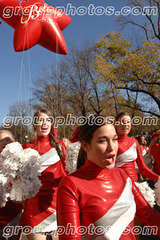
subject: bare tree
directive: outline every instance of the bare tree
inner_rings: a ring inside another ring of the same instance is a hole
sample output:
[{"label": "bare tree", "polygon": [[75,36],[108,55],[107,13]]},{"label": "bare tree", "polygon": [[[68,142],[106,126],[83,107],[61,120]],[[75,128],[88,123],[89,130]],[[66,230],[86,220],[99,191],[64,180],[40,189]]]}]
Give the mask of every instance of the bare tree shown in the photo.
[{"label": "bare tree", "polygon": [[43,68],[42,70],[41,77],[34,82],[35,86],[33,92],[36,101],[38,100],[39,104],[48,108],[52,110],[54,116],[65,115],[67,111],[73,113],[77,116],[87,116],[90,112],[100,113],[103,109],[101,105],[102,96],[104,92],[102,84],[98,84],[95,78],[94,68],[93,70],[92,64],[94,60],[94,51],[92,45],[87,42],[79,49],[71,45],[68,56],[64,57],[56,66],[49,66],[49,68]]},{"label": "bare tree", "polygon": [[[118,17],[118,22],[124,27],[127,25],[131,25],[134,27],[138,28],[142,32],[142,36],[145,38],[143,40],[159,41],[160,39],[160,1],[158,0],[129,0],[128,2],[131,7],[133,14],[130,14],[126,16],[123,15],[123,16]],[[138,16],[139,17],[134,17],[134,16]]]},{"label": "bare tree", "polygon": [[3,124],[3,128],[11,131],[14,136],[15,140],[20,142],[22,144],[27,141],[31,139],[31,138],[32,118],[30,106],[29,104],[24,102],[22,103],[18,103],[14,104],[9,107],[9,112],[5,119],[4,123]]}]

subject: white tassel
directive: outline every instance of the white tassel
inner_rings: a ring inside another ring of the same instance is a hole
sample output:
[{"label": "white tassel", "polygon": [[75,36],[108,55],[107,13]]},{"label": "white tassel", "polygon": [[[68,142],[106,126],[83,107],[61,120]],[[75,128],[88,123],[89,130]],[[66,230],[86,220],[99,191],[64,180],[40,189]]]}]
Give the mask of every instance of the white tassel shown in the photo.
[{"label": "white tassel", "polygon": [[79,150],[81,146],[80,142],[74,142],[76,143],[72,143],[68,145],[66,152],[66,161],[65,159],[66,165],[66,170],[70,173],[71,173],[77,170],[77,160],[79,152]]},{"label": "white tassel", "polygon": [[160,206],[160,177],[159,177],[157,182],[156,182],[154,186],[155,186],[155,190],[154,188],[155,193],[155,197],[157,205]]},{"label": "white tassel", "polygon": [[38,177],[38,176],[42,175],[40,173],[40,165],[39,161],[40,157],[39,153],[35,150],[30,148],[23,150],[19,142],[15,142],[13,143],[7,144],[0,156],[0,165],[1,165],[0,169],[4,176],[7,178],[8,182],[11,181],[12,185],[12,187],[10,191],[9,198],[14,201],[23,201],[27,199],[28,198],[35,196],[38,192],[41,186],[41,183]]},{"label": "white tassel", "polygon": [[0,208],[1,208],[5,206],[9,196],[9,193],[11,189],[9,182],[8,182],[6,177],[1,173],[0,174]]},{"label": "white tassel", "polygon": [[146,181],[145,182],[137,183],[137,182],[135,183],[136,185],[139,189],[142,194],[151,207],[153,207],[155,204],[155,195],[154,190],[151,189]]}]

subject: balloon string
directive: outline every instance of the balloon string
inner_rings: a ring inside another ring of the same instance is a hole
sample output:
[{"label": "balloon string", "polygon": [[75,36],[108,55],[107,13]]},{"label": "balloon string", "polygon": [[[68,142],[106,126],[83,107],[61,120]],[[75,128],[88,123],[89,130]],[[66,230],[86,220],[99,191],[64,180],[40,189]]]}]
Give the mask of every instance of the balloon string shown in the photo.
[{"label": "balloon string", "polygon": [[28,71],[29,77],[28,76],[29,80],[28,97],[28,111],[29,109],[30,104],[29,103],[30,99],[32,99],[32,93],[31,88],[32,84],[31,73],[31,69],[30,56],[30,52],[28,49]]},{"label": "balloon string", "polygon": [[[30,107],[29,103],[31,96],[32,98],[31,87],[32,82],[31,79],[31,67],[30,58],[29,43],[28,26],[29,25],[26,25],[26,29],[24,39],[22,55],[21,62],[20,76],[19,89],[18,100],[19,108],[22,107],[22,101],[25,102],[25,107],[27,111],[28,113],[30,109],[28,108]],[[28,47],[27,45],[27,51],[28,69],[28,82],[26,78],[26,74],[25,70],[26,70],[24,62],[25,46],[27,42]],[[24,100],[23,98],[22,100],[23,93],[22,91],[24,91]]]},{"label": "balloon string", "polygon": [[[28,67],[28,81],[26,81],[25,80],[26,85],[26,89],[25,87],[26,93],[26,106],[27,112],[30,112],[31,108],[30,110],[30,103],[29,105],[30,100],[32,97],[31,84],[32,86],[31,73],[31,69],[30,56],[29,41],[28,26],[28,24],[26,24],[26,31],[25,35],[26,34],[25,38],[27,42],[27,51]],[[27,86],[27,82],[28,82],[28,88]],[[25,46],[25,41],[24,44]]]},{"label": "balloon string", "polygon": [[22,55],[21,62],[20,67],[21,65],[20,70],[20,78],[19,85],[18,100],[18,107],[20,107],[21,99],[22,99],[21,95],[22,89],[22,78],[23,68],[24,56],[24,52],[23,50]]}]

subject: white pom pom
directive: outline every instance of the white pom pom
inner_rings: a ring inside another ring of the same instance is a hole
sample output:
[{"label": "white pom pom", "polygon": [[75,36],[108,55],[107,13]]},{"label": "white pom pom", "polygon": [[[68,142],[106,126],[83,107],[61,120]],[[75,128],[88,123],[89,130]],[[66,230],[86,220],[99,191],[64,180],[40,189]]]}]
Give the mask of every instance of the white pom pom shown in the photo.
[{"label": "white pom pom", "polygon": [[139,189],[142,194],[151,207],[153,207],[155,204],[155,195],[154,190],[151,189],[146,181],[145,182],[137,183],[137,182],[135,183],[136,185]]},{"label": "white pom pom", "polygon": [[28,198],[35,196],[38,192],[41,186],[41,183],[38,177],[38,176],[42,175],[40,173],[40,165],[39,161],[40,157],[39,153],[35,150],[30,148],[23,150],[23,149],[20,144],[20,143],[15,142],[10,144],[9,144],[5,147],[0,156],[0,162],[1,166],[0,169],[2,173],[6,178],[8,182],[11,181],[12,183],[12,187],[9,196],[11,200],[16,201],[23,201],[27,199]]},{"label": "white pom pom", "polygon": [[155,199],[158,206],[160,206],[160,177],[159,177],[157,182],[155,184],[155,190],[154,188],[155,194]]},{"label": "white pom pom", "polygon": [[23,160],[22,162],[23,156],[23,149],[20,143],[16,142],[8,144],[6,146],[1,153],[0,160],[0,170],[4,175],[10,179],[15,178],[17,175],[17,173],[23,164]]},{"label": "white pom pom", "polygon": [[9,196],[9,193],[11,189],[10,185],[7,178],[2,174],[0,172],[0,208],[5,206]]},{"label": "white pom pom", "polygon": [[80,142],[74,142],[76,143],[72,143],[68,145],[66,152],[66,161],[65,159],[66,165],[66,170],[70,173],[71,173],[77,170],[77,161],[79,150],[81,146]]}]

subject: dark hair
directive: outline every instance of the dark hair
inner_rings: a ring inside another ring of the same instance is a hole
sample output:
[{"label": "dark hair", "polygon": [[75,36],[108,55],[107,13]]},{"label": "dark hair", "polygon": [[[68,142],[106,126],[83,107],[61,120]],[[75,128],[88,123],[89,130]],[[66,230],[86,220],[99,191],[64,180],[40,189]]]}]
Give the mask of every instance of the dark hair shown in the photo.
[{"label": "dark hair", "polygon": [[[132,118],[130,113],[128,113],[124,111],[120,112],[116,115],[115,120],[115,129],[116,127],[116,122],[118,122],[118,119],[125,115],[130,117],[131,118]],[[130,136],[135,135],[135,133],[133,125],[131,123],[131,130],[129,134]],[[117,130],[117,129],[116,128],[116,130]]]},{"label": "dark hair", "polygon": [[5,133],[9,135],[10,139],[14,142],[15,140],[13,135],[10,131],[5,129],[1,129],[0,131],[0,135],[1,133]]},{"label": "dark hair", "polygon": [[156,143],[160,144],[160,136],[159,134],[156,138]]},{"label": "dark hair", "polygon": [[132,116],[128,113],[123,111],[121,113],[120,111],[117,115],[116,114],[115,121],[118,121],[119,118],[125,115],[129,116],[130,117]]},{"label": "dark hair", "polygon": [[139,144],[141,144],[141,136],[139,135],[135,137]]},{"label": "dark hair", "polygon": [[50,111],[45,109],[40,109],[34,114],[33,118],[33,122],[34,136],[34,140],[36,144],[37,140],[38,135],[37,137],[36,124],[37,118],[39,117],[40,113],[45,113],[50,118],[51,122],[51,130],[49,134],[49,140],[52,147],[56,147],[55,148],[60,158],[64,157],[63,156],[63,154],[59,146],[59,142],[58,144],[57,139],[54,134],[53,118],[53,117]]},{"label": "dark hair", "polygon": [[[105,117],[101,115],[92,115],[87,118],[87,122],[83,125],[79,127],[78,134],[78,138],[81,143],[83,140],[88,143],[90,143],[93,137],[94,132],[99,128],[104,125],[105,125],[105,120],[104,122]],[[85,150],[84,150],[81,145],[81,149],[80,147],[77,163],[77,169],[78,169],[84,164],[85,160],[86,154]],[[95,119],[102,119],[102,122],[97,124],[96,123]],[[94,122],[93,124],[93,120],[94,118]],[[92,122],[92,124],[90,123]],[[92,121],[91,120],[92,118]]]}]

